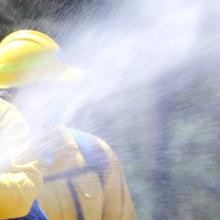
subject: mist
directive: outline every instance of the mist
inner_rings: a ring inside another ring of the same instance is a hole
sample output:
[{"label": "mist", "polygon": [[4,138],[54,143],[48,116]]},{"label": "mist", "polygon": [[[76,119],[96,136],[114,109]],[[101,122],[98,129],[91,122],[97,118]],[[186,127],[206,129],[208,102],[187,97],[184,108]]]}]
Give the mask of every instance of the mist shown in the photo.
[{"label": "mist", "polygon": [[[38,142],[45,138],[45,131],[54,132],[53,127],[62,124],[89,132],[106,140],[113,148],[121,160],[139,219],[144,220],[193,219],[218,219],[219,199],[219,174],[218,170],[219,160],[219,100],[219,91],[220,79],[218,75],[219,61],[219,1],[202,1],[174,0],[162,1],[126,0],[124,1],[94,1],[93,4],[83,3],[77,12],[71,14],[71,9],[62,11],[58,14],[57,23],[53,26],[41,19],[36,22],[29,20],[25,22],[16,24],[16,29],[36,27],[36,29],[48,31],[57,41],[61,45],[63,53],[62,62],[82,70],[82,74],[75,81],[64,84],[60,84],[54,81],[44,84],[38,84],[22,89],[13,100],[14,104],[19,107],[34,132],[34,139]],[[39,152],[44,152],[45,145],[37,147]],[[55,145],[53,141],[47,144],[51,147]],[[42,1],[37,7],[43,7]],[[53,66],[49,72],[54,71]]]}]

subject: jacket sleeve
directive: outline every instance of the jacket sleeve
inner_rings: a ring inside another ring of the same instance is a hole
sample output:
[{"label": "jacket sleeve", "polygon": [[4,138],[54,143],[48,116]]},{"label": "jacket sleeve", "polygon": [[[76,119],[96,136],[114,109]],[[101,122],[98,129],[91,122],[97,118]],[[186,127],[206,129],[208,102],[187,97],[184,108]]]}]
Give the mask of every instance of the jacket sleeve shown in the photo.
[{"label": "jacket sleeve", "polygon": [[0,219],[12,218],[16,218],[21,217],[27,215],[35,198],[36,198],[38,194],[42,184],[41,175],[38,171],[34,162],[32,163],[21,166],[14,166],[12,172],[8,173],[4,173],[0,174]]},{"label": "jacket sleeve", "polygon": [[[0,219],[13,218],[21,217],[27,215],[34,200],[37,197],[42,186],[42,177],[40,172],[38,171],[36,162],[32,162],[24,164],[16,164],[12,161],[7,168],[9,169],[3,169],[3,166],[1,162],[0,173]],[[8,103],[4,101],[0,100],[0,143],[1,151],[8,149],[10,159],[14,157],[18,157],[18,153],[26,149],[29,145],[27,139],[29,132],[28,128],[25,122],[17,109]]]},{"label": "jacket sleeve", "polygon": [[131,197],[124,176],[120,163],[116,155],[115,154],[106,143],[101,140],[100,141],[100,142],[107,154],[109,159],[109,165],[105,172],[104,195],[103,218],[103,220],[136,220],[136,214]]}]

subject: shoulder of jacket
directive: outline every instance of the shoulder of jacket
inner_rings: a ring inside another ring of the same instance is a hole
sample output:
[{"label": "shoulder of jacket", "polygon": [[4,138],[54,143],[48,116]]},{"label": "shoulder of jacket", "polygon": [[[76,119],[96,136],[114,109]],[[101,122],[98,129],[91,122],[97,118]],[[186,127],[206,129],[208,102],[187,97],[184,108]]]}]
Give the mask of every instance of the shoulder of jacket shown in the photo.
[{"label": "shoulder of jacket", "polygon": [[59,128],[65,141],[65,143],[76,146],[76,148],[82,155],[87,165],[87,166],[103,170],[109,167],[111,164],[116,162],[115,159],[115,155],[112,149],[111,148],[105,141],[98,137],[90,133],[76,129],[70,128],[63,125],[62,124]]},{"label": "shoulder of jacket", "polygon": [[[79,147],[84,151],[86,151],[92,153],[97,153],[104,154],[106,158],[107,157],[111,157],[113,151],[112,150],[110,146],[102,139],[90,133],[75,129],[71,129],[75,142],[79,144],[84,145]],[[82,143],[79,143],[80,142]]]},{"label": "shoulder of jacket", "polygon": [[70,129],[70,133],[71,132],[75,142],[78,146],[80,151],[84,158],[88,166],[97,171],[101,173],[102,171],[103,173],[106,168],[108,168],[110,162],[109,158],[111,150],[110,147],[105,146],[103,141],[99,138],[89,133],[75,129]]}]

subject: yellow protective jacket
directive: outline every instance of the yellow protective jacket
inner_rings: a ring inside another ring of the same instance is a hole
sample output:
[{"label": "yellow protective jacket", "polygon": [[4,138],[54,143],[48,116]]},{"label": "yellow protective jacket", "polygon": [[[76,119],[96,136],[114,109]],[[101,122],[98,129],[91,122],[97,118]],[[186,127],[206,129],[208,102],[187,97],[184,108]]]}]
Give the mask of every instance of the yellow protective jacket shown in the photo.
[{"label": "yellow protective jacket", "polygon": [[[0,154],[0,219],[18,218],[27,215],[34,200],[38,195],[42,185],[42,176],[36,166],[36,162],[31,162],[27,164],[18,165],[10,160],[3,157],[4,153],[5,152],[10,149],[11,154],[15,149],[14,153],[18,148],[22,149],[28,146],[27,136],[29,131],[26,124],[20,114],[18,110],[13,106],[7,102],[0,98],[0,145],[1,149]],[[12,159],[13,155],[7,155]],[[2,162],[5,160],[8,164]]]},{"label": "yellow protective jacket", "polygon": [[[47,153],[47,160],[40,160],[39,162],[45,179],[44,188],[41,193],[39,199],[41,206],[51,220],[135,220],[136,216],[131,197],[126,184],[119,160],[109,146],[103,141],[91,135],[90,136],[96,143],[91,145],[86,157],[78,143],[76,139],[74,139],[70,129],[63,127],[60,131],[62,134],[63,140],[58,143],[63,146],[55,150],[56,152],[51,159]],[[88,153],[91,153],[91,160],[88,159]],[[90,134],[82,133],[80,134],[86,136]],[[101,171],[97,171],[97,167],[101,169]],[[98,161],[95,165],[94,161]]]}]

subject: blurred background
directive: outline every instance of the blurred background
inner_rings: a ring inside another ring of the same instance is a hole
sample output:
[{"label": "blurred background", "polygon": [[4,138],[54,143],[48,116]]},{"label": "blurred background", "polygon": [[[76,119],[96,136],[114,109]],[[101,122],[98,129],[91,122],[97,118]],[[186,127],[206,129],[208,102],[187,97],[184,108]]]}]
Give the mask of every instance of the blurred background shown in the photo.
[{"label": "blurred background", "polygon": [[68,97],[68,116],[66,120],[66,125],[87,131],[99,136],[107,141],[113,148],[118,155],[124,168],[130,191],[133,197],[139,220],[219,220],[220,200],[220,86],[219,63],[220,49],[220,2],[216,0],[211,1],[205,0],[156,0],[123,0],[119,1],[113,0],[36,0],[32,1],[18,0],[0,0],[0,35],[1,39],[12,31],[28,28],[43,31],[55,39],[62,47],[66,62],[77,67],[84,69],[86,74],[83,86],[76,87]]}]

